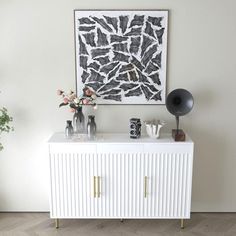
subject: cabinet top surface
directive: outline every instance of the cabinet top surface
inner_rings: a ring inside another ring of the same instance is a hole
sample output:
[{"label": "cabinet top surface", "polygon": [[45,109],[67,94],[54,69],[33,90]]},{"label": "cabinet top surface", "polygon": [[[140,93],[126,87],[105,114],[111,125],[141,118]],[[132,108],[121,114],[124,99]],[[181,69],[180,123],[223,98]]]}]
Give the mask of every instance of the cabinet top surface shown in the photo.
[{"label": "cabinet top surface", "polygon": [[139,144],[148,143],[159,144],[157,143],[164,144],[178,144],[184,145],[193,143],[189,136],[187,134],[186,137],[186,141],[182,142],[175,142],[172,137],[171,134],[161,134],[160,138],[159,139],[155,139],[151,138],[146,135],[142,135],[140,138],[136,139],[131,139],[127,133],[98,133],[95,140],[89,140],[86,134],[83,134],[75,135],[70,139],[66,138],[64,133],[62,132],[57,132],[59,133],[54,133],[51,137],[48,142],[51,143],[79,143],[83,144],[85,143],[89,144],[89,143],[93,144],[106,143],[112,143],[117,144],[121,143],[125,144]]}]

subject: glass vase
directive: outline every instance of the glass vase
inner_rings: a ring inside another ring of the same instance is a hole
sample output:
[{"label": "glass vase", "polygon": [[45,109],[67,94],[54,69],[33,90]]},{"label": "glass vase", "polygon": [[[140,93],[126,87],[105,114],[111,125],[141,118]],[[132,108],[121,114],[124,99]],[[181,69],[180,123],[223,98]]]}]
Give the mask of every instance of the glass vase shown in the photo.
[{"label": "glass vase", "polygon": [[67,120],[66,124],[65,133],[66,138],[72,138],[74,131],[73,130],[72,121],[71,120]]},{"label": "glass vase", "polygon": [[95,116],[91,115],[89,116],[88,117],[87,131],[88,137],[90,140],[94,140],[96,136],[96,129]]},{"label": "glass vase", "polygon": [[73,119],[74,133],[78,134],[81,133],[85,133],[85,120],[84,115],[82,111],[82,107],[80,107],[76,109],[74,114]]}]

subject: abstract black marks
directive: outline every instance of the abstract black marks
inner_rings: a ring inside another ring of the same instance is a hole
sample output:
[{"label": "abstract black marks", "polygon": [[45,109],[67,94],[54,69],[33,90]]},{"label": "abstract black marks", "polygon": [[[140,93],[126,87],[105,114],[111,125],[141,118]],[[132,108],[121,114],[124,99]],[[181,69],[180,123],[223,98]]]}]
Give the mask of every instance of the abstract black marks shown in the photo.
[{"label": "abstract black marks", "polygon": [[94,24],[96,23],[89,18],[87,17],[83,17],[78,19],[79,23],[79,24],[83,25],[81,24],[88,24],[86,25]]},{"label": "abstract black marks", "polygon": [[84,55],[88,55],[88,54],[85,43],[83,42],[80,36],[79,37],[79,54],[81,55],[86,54]]},{"label": "abstract black marks", "polygon": [[109,32],[112,32],[112,30],[108,24],[106,23],[104,19],[95,17],[93,17],[91,18],[103,27],[103,28]]},{"label": "abstract black marks", "polygon": [[103,73],[107,74],[119,64],[119,62],[112,62],[112,63],[105,65],[101,67],[100,72],[105,72]]},{"label": "abstract black marks", "polygon": [[144,65],[146,66],[149,61],[153,58],[153,56],[157,50],[157,46],[156,44],[151,47],[145,52],[141,61],[143,64]]},{"label": "abstract black marks", "polygon": [[93,59],[96,57],[100,56],[104,56],[108,53],[110,49],[108,48],[99,48],[95,49],[91,49],[91,55]]},{"label": "abstract black marks", "polygon": [[131,37],[130,52],[132,54],[136,54],[138,53],[141,39],[141,37]]},{"label": "abstract black marks", "polygon": [[114,51],[114,54],[113,61],[117,61],[124,62],[128,63],[129,62],[129,58],[131,58],[127,55],[117,52]]},{"label": "abstract black marks", "polygon": [[135,103],[135,99],[139,99],[140,103],[160,103],[164,99],[162,95],[165,90],[165,78],[163,76],[165,69],[165,60],[163,52],[165,49],[166,32],[167,34],[166,21],[163,15],[144,13],[144,10],[139,13],[128,12],[112,13],[105,14],[104,11],[100,14],[95,11],[89,11],[88,15],[83,14],[76,18],[77,35],[76,36],[78,65],[77,63],[78,78],[82,87],[86,86],[94,90],[103,104],[107,101],[110,103],[119,103],[126,102],[130,104]]},{"label": "abstract black marks", "polygon": [[103,46],[105,46],[109,44],[107,38],[106,34],[104,33],[102,33],[102,32],[98,27],[97,32],[97,45],[98,47]]},{"label": "abstract black marks", "polygon": [[85,38],[86,44],[88,44],[93,47],[97,46],[95,44],[95,33],[93,32],[91,33],[83,34],[84,38]]},{"label": "abstract black marks", "polygon": [[119,16],[120,26],[122,33],[123,35],[126,31],[129,19],[129,16],[125,16],[121,15],[123,16]]},{"label": "abstract black marks", "polygon": [[135,15],[131,22],[129,27],[138,26],[142,26],[144,22],[144,15]]},{"label": "abstract black marks", "polygon": [[152,23],[153,25],[161,27],[163,25],[161,23],[163,19],[163,17],[156,17],[148,16],[148,21]]},{"label": "abstract black marks", "polygon": [[84,69],[86,70],[87,68],[87,63],[88,57],[86,56],[81,56],[79,57],[80,61],[80,66]]},{"label": "abstract black marks", "polygon": [[149,37],[145,35],[143,35],[143,39],[141,47],[141,57],[142,57],[148,47],[153,44],[154,40]]},{"label": "abstract black marks", "polygon": [[104,16],[104,17],[106,20],[108,24],[112,25],[116,32],[118,31],[118,19],[114,17]]},{"label": "abstract black marks", "polygon": [[128,52],[128,43],[117,43],[119,44],[115,44],[111,45],[113,46],[113,50],[115,51]]},{"label": "abstract black marks", "polygon": [[146,26],[145,31],[146,34],[155,38],[154,30],[153,29],[150,23],[148,22],[146,22]]},{"label": "abstract black marks", "polygon": [[117,42],[121,42],[129,40],[128,39],[128,37],[121,36],[117,35],[111,35],[111,43]]}]

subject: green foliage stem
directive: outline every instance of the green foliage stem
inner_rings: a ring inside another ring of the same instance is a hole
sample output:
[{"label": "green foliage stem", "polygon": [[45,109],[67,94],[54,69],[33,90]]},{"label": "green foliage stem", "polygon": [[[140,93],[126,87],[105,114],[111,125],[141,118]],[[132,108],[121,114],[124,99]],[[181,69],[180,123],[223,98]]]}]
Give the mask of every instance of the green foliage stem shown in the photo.
[{"label": "green foliage stem", "polygon": [[[0,109],[0,134],[4,132],[5,132],[9,133],[7,132],[13,131],[13,127],[11,125],[10,127],[10,122],[14,121],[12,117],[8,115],[8,112],[6,108],[4,107]],[[3,146],[0,142],[0,152],[3,148]]]}]

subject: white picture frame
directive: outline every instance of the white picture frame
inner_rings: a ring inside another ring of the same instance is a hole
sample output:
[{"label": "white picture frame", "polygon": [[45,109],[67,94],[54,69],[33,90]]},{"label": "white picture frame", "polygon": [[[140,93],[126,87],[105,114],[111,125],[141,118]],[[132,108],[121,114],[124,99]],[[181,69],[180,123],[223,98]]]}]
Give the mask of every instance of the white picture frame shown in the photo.
[{"label": "white picture frame", "polygon": [[82,95],[85,87],[91,88],[97,95],[97,104],[165,104],[166,96],[166,80],[167,58],[168,15],[168,10],[74,10],[75,44],[76,72],[76,85],[77,95]]}]

